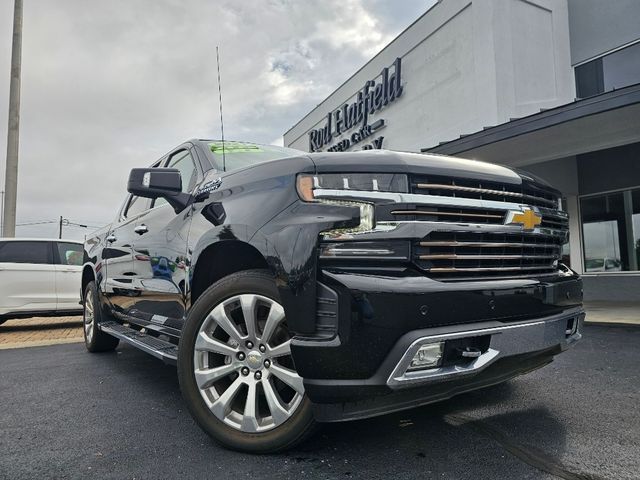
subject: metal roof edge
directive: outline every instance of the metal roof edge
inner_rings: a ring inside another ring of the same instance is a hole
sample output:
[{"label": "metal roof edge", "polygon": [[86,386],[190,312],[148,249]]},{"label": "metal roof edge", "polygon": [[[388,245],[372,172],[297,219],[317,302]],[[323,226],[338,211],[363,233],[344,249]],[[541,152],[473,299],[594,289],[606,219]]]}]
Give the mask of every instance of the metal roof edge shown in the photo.
[{"label": "metal roof edge", "polygon": [[539,112],[472,133],[450,141],[442,142],[436,146],[421,148],[422,153],[439,153],[453,155],[487,145],[578,119],[635,104],[640,103],[640,83],[636,84],[578,100],[549,109],[545,109]]}]

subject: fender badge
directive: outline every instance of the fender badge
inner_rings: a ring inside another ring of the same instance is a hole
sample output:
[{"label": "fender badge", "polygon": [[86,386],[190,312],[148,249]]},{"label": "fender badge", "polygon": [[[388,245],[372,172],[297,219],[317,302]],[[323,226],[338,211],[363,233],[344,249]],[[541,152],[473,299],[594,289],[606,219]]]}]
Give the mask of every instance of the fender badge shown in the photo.
[{"label": "fender badge", "polygon": [[222,181],[221,176],[216,179],[208,182],[201,186],[198,190],[197,194],[199,195],[204,193],[208,193],[216,190],[220,188]]}]

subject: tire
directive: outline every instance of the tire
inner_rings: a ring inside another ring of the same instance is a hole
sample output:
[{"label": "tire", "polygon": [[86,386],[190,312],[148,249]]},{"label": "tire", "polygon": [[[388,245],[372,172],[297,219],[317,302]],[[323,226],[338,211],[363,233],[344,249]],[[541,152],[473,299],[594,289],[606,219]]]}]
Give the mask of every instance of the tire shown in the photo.
[{"label": "tire", "polygon": [[309,400],[304,392],[302,380],[297,374],[290,355],[289,338],[284,311],[279,303],[279,296],[273,277],[267,272],[260,270],[249,270],[235,273],[222,279],[207,289],[192,307],[181,336],[178,358],[178,374],[181,391],[191,414],[202,429],[225,448],[252,453],[272,453],[290,448],[304,440],[313,432],[315,425]]},{"label": "tire", "polygon": [[115,349],[119,343],[119,339],[103,332],[97,328],[97,324],[101,323],[105,320],[103,312],[100,306],[99,298],[95,282],[91,281],[85,288],[83,300],[83,329],[85,344],[88,351],[93,353],[111,351]]}]

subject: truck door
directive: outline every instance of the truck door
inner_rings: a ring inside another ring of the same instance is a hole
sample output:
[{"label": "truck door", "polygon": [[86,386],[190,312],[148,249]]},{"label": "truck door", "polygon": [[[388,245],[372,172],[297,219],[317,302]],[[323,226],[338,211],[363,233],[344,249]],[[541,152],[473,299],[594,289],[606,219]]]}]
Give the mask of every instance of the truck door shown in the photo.
[{"label": "truck door", "polygon": [[127,200],[118,223],[114,224],[106,239],[106,246],[102,255],[105,272],[104,293],[114,313],[129,316],[134,305],[136,296],[140,294],[139,279],[133,267],[133,243],[135,234],[134,230],[139,216],[149,208],[150,201],[145,198],[130,195]]},{"label": "truck door", "polygon": [[[178,213],[163,199],[156,199],[151,209],[141,215],[136,222],[133,255],[134,269],[138,275],[140,290],[135,302],[135,308],[132,314],[143,321],[152,323],[149,327],[161,331],[166,327],[181,330],[186,313],[187,271],[188,264],[187,255],[187,242],[188,232],[191,221],[191,207]],[[192,192],[202,175],[191,152],[188,147],[182,147],[171,153],[166,162],[161,166],[180,169],[183,189],[187,194]]]}]

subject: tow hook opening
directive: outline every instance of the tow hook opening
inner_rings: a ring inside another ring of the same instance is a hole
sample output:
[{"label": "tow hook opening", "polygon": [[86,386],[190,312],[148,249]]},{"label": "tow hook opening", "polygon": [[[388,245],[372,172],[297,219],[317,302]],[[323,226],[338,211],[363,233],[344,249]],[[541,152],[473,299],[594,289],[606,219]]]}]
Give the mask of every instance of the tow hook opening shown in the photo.
[{"label": "tow hook opening", "polygon": [[453,340],[449,340],[445,342],[442,366],[465,366],[471,363],[488,351],[490,345],[491,335],[484,335],[482,336],[467,337]]},{"label": "tow hook opening", "polygon": [[584,320],[585,314],[581,312],[581,314],[571,318],[567,320],[567,327],[564,333],[566,338],[571,337],[577,333],[580,328],[580,322]]},{"label": "tow hook opening", "polygon": [[415,354],[407,369],[407,372],[433,370],[451,366],[464,367],[468,366],[482,355],[488,351],[490,345],[491,335],[483,335],[463,338],[434,343],[429,343],[421,346]]},{"label": "tow hook opening", "polygon": [[567,320],[566,330],[565,331],[565,335],[567,338],[577,333],[579,322],[579,318],[581,318],[577,316],[571,318]]}]

